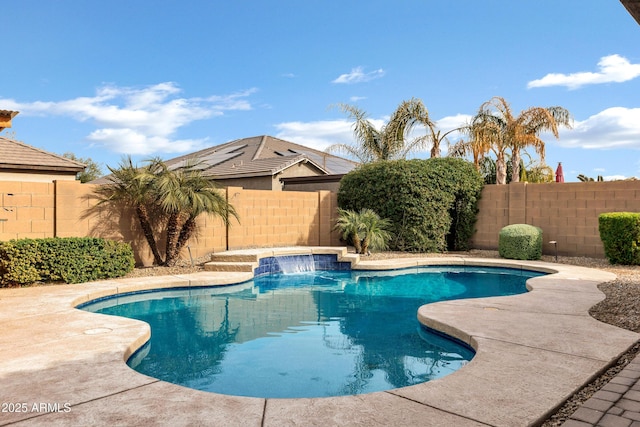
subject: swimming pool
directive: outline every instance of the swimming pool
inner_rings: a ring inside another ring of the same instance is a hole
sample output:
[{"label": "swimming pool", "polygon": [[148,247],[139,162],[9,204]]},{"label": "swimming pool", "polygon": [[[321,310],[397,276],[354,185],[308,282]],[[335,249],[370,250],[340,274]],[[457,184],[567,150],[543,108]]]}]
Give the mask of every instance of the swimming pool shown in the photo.
[{"label": "swimming pool", "polygon": [[497,268],[457,267],[422,267],[389,271],[322,271],[298,274],[268,274],[239,285],[223,287],[158,291],[118,296],[83,306],[85,310],[134,318],[151,324],[151,340],[127,361],[136,371],[170,382],[201,390],[233,395],[263,397],[320,397],[358,394],[409,386],[444,376],[464,366],[473,356],[473,351],[463,344],[424,329],[416,319],[416,311],[422,304],[452,299],[518,294],[526,291],[525,280],[541,274],[528,271]]}]

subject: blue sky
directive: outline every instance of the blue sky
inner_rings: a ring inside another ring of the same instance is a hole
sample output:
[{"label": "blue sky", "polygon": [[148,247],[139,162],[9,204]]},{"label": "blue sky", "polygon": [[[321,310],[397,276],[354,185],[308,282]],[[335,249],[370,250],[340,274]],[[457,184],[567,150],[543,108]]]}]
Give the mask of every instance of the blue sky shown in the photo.
[{"label": "blue sky", "polygon": [[22,0],[3,4],[4,66],[0,68],[0,108],[20,111],[7,135],[44,150],[60,154],[68,152],[114,167],[126,153],[141,161],[156,155],[166,159],[239,138],[267,134],[319,149],[334,143],[353,142],[351,123],[333,104],[352,103],[366,111],[373,122],[382,123],[400,103],[413,97],[421,99],[443,132],[461,125],[494,95],[505,98],[516,113],[530,107],[562,106],[571,112],[575,120],[573,130],[562,130],[559,141],[545,135],[547,164],[554,167],[562,161],[567,181],[575,181],[578,174],[616,178],[640,176],[640,27],[617,0],[468,0],[272,1],[148,1]]}]

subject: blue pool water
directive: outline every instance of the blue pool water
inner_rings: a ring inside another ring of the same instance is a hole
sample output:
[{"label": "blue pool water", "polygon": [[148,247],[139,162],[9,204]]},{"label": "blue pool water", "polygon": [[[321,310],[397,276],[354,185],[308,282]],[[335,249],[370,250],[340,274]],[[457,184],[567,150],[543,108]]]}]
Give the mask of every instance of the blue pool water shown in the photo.
[{"label": "blue pool water", "polygon": [[418,323],[416,313],[421,304],[445,300],[519,294],[526,292],[525,281],[541,273],[511,269],[456,267],[422,267],[391,271],[323,271],[295,274],[267,274],[240,285],[221,287],[157,291],[120,296],[85,305],[84,310],[144,320],[151,325],[151,340],[127,362],[133,369],[150,376],[195,389],[233,395],[271,398],[318,397],[359,394],[408,386],[444,376],[464,366],[473,356],[473,351],[461,343],[427,330]]}]

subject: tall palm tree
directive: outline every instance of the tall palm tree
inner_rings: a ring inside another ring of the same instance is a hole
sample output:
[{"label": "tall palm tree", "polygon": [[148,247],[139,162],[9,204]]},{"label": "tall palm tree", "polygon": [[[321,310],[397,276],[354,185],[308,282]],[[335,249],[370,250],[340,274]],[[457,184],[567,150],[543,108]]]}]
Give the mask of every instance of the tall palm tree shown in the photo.
[{"label": "tall palm tree", "polygon": [[544,131],[551,131],[555,138],[559,138],[558,127],[563,126],[571,128],[572,121],[570,113],[562,107],[532,107],[515,116],[510,106],[503,97],[495,97],[482,104],[468,129],[475,144],[494,152],[496,156],[497,184],[505,184],[507,175],[506,162],[506,151],[511,150],[511,160],[513,169],[512,182],[519,182],[520,170],[521,150],[531,146],[544,162],[545,144],[539,136]]},{"label": "tall palm tree", "polygon": [[368,120],[365,112],[355,106],[344,104],[339,105],[342,111],[348,114],[350,119],[354,120],[354,134],[357,141],[356,145],[335,144],[327,148],[327,151],[343,153],[351,156],[363,163],[367,163],[379,160],[388,160],[405,158],[412,152],[426,148],[430,141],[429,135],[407,141],[408,135],[416,125],[426,126],[428,132],[434,126],[429,117],[428,112],[421,100],[413,98],[408,101],[403,101],[393,113],[388,122],[379,130]]},{"label": "tall palm tree", "polygon": [[487,155],[491,150],[491,146],[492,140],[482,132],[482,124],[478,121],[472,121],[460,129],[470,137],[465,140],[461,140],[454,144],[449,146],[448,154],[452,157],[458,157],[462,158],[471,155],[473,160],[472,161],[476,169],[481,173],[483,169],[483,165]]}]

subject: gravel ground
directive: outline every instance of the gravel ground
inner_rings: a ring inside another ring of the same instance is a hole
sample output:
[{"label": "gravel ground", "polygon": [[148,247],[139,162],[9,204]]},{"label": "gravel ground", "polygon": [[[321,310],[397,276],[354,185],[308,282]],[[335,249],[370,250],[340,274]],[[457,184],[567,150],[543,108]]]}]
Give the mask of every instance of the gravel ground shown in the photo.
[{"label": "gravel ground", "polygon": [[[607,298],[590,309],[591,316],[603,322],[636,332],[640,332],[640,266],[613,266],[605,259],[598,259],[579,257],[558,257],[557,263],[576,265],[604,270],[616,274],[618,279],[600,285],[599,288]],[[640,351],[640,343],[637,343],[610,368],[592,382],[577,392],[546,421],[542,426],[547,427],[559,426],[589,398],[627,365]],[[159,267],[137,268],[126,277],[141,277],[145,276],[182,274],[203,271],[203,264],[208,260],[208,256],[194,260],[194,265],[186,261],[181,261],[174,267]],[[418,254],[395,252],[382,252],[373,254],[365,259],[371,260],[404,257],[436,257],[442,255],[436,254]],[[489,251],[474,250],[463,253],[449,253],[449,255],[456,255],[476,257],[498,258],[498,251]],[[541,261],[556,262],[555,256],[543,256]]]}]

